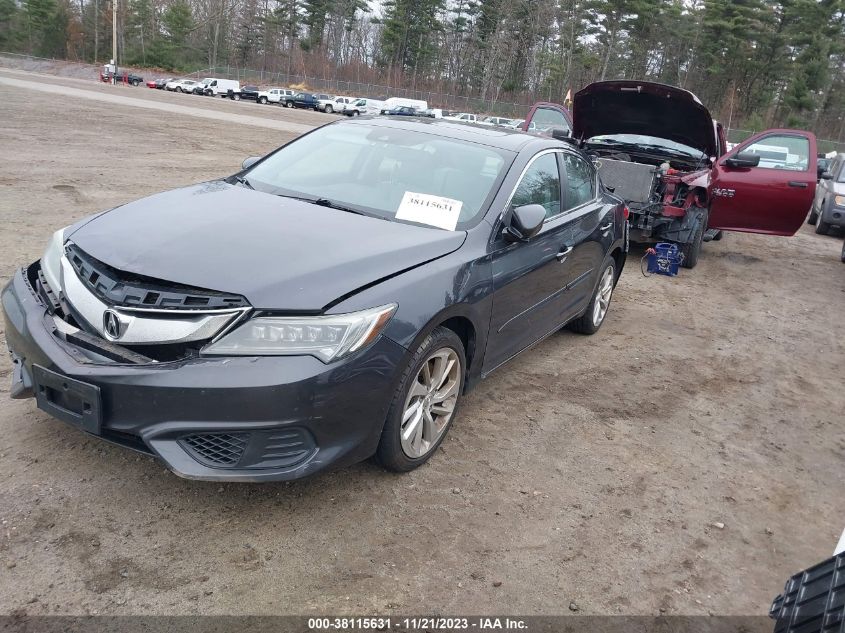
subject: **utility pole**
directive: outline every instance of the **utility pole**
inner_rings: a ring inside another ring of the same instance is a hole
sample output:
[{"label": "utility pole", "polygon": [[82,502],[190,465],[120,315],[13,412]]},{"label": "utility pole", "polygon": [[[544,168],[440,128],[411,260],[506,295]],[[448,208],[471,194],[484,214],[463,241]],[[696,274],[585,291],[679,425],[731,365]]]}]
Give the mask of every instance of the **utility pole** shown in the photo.
[{"label": "utility pole", "polygon": [[734,99],[737,92],[741,92],[740,88],[736,88],[734,83],[734,87],[731,93],[730,105],[728,123],[726,131],[726,136],[729,136],[731,127],[733,110],[734,106]]},{"label": "utility pole", "polygon": [[112,77],[112,83],[117,84],[117,68],[118,70],[117,62],[117,0],[112,0],[112,62],[114,69]]}]

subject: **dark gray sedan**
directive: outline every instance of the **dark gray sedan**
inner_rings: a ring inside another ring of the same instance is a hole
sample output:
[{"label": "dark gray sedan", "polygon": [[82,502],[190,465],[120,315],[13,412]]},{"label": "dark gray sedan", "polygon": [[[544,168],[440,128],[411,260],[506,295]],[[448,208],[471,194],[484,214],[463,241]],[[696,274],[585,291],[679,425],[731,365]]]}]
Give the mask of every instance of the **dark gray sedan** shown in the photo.
[{"label": "dark gray sedan", "polygon": [[249,159],[236,176],[155,195],[90,217],[55,233],[41,259],[17,271],[1,296],[13,366],[11,397],[34,397],[39,408],[91,434],[159,457],[175,473],[190,478],[245,481],[294,479],[375,456],[388,469],[405,472],[424,463],[444,439],[466,390],[511,358],[564,326],[589,335],[601,328],[627,253],[627,208],[602,187],[590,159],[565,141],[432,119],[345,120],[321,127],[260,159]]}]

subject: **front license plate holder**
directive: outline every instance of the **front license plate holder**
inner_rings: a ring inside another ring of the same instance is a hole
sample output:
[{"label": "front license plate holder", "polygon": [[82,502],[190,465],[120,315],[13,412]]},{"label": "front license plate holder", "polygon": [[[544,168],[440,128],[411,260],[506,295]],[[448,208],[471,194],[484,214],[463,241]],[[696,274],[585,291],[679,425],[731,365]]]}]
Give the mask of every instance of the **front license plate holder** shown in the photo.
[{"label": "front license plate holder", "polygon": [[102,422],[101,394],[98,386],[89,384],[47,369],[38,365],[33,365],[33,380],[37,406],[48,414],[92,434],[100,434]]}]

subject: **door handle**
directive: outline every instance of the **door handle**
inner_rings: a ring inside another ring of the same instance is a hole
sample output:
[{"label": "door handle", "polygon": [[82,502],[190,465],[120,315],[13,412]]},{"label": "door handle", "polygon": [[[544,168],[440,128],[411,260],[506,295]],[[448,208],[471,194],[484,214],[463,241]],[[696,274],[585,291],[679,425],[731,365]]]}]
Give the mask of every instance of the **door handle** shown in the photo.
[{"label": "door handle", "polygon": [[572,252],[573,248],[572,246],[569,246],[558,252],[556,256],[559,262],[563,263],[566,259],[568,255]]},{"label": "door handle", "polygon": [[611,229],[614,223],[610,222],[600,227],[600,231],[605,233]]},{"label": "door handle", "polygon": [[808,184],[807,182],[797,181],[789,181],[788,184],[789,187],[804,188],[808,188]]}]

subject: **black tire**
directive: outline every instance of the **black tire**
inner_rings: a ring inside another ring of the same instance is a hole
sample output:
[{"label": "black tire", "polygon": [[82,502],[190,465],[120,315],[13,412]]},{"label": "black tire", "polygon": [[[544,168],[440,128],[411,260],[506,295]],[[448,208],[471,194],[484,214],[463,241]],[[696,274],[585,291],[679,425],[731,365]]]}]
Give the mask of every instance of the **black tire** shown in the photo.
[{"label": "black tire", "polygon": [[285,103],[285,107],[288,108],[293,108],[294,106],[293,102],[287,101]]},{"label": "black tire", "polygon": [[[583,334],[591,335],[597,332],[606,320],[612,298],[612,293],[616,280],[616,274],[615,261],[611,256],[605,260],[602,266],[590,302],[582,315],[570,322],[567,326],[571,331]],[[611,292],[605,312],[597,324],[594,320],[596,303],[599,298],[602,281],[609,267],[612,281]]]},{"label": "black tire", "polygon": [[698,223],[693,234],[692,240],[688,243],[683,244],[679,244],[683,256],[682,267],[689,269],[694,268],[697,264],[702,246],[706,223],[706,219]]},{"label": "black tire", "polygon": [[183,92],[183,90],[181,86],[179,86],[176,88],[176,92],[181,93]]},{"label": "black tire", "polygon": [[359,112],[357,110],[353,110],[350,115],[350,116],[355,117],[359,116]]},{"label": "black tire", "polygon": [[829,223],[825,222],[819,217],[816,224],[815,229],[815,233],[821,235],[827,235],[831,226]]},{"label": "black tire", "polygon": [[843,246],[841,254],[841,260],[844,264],[845,262],[845,241],[843,241]]},{"label": "black tire", "polygon": [[807,224],[812,225],[816,225],[818,219],[818,215],[815,210],[814,205],[811,209],[810,213],[807,220]]},{"label": "black tire", "polygon": [[329,104],[325,106],[324,111],[324,112],[329,114],[333,113],[333,106],[330,104]]},{"label": "black tire", "polygon": [[724,232],[720,229],[712,239],[712,241],[720,241],[722,240],[724,236]]},{"label": "black tire", "polygon": [[241,95],[237,93],[236,92],[233,96],[233,100],[236,101],[240,101],[241,99]]},{"label": "black tire", "polygon": [[[466,370],[466,358],[462,340],[451,330],[442,326],[436,328],[425,338],[409,361],[403,372],[396,390],[393,396],[375,456],[376,461],[386,469],[395,472],[407,472],[420,466],[430,459],[447,435],[456,417],[461,402]],[[425,454],[417,458],[409,457],[404,451],[401,444],[401,433],[405,402],[412,384],[416,379],[424,362],[428,360],[430,353],[444,348],[449,348],[455,351],[460,361],[460,369],[461,383],[451,417],[439,437]]]},{"label": "black tire", "polygon": [[134,80],[131,82],[133,87],[137,87],[138,86],[140,82],[138,80]]},{"label": "black tire", "polygon": [[263,96],[258,99],[259,103],[263,105],[267,103],[267,98]]}]

